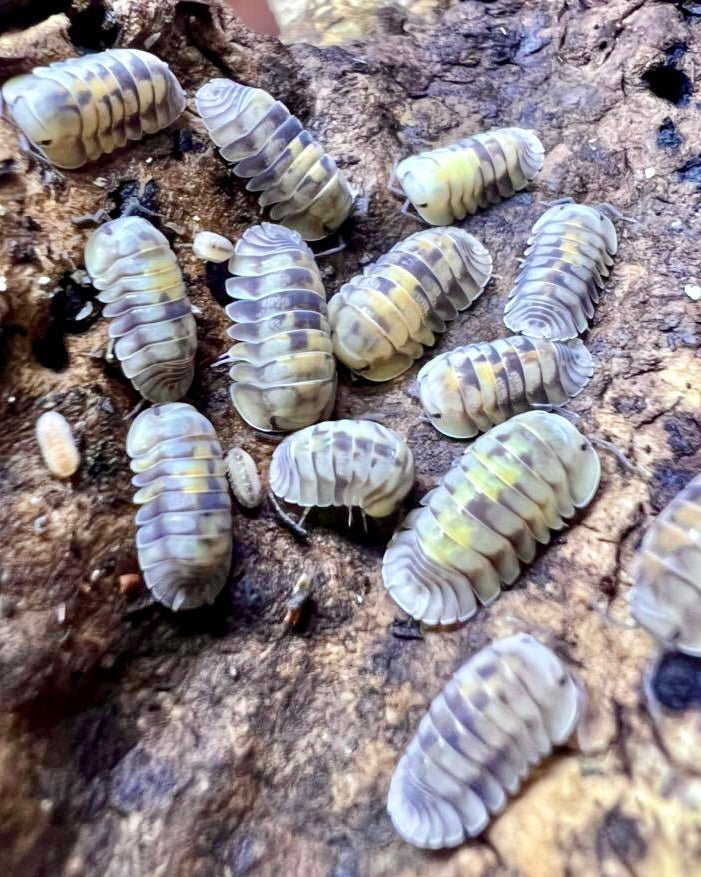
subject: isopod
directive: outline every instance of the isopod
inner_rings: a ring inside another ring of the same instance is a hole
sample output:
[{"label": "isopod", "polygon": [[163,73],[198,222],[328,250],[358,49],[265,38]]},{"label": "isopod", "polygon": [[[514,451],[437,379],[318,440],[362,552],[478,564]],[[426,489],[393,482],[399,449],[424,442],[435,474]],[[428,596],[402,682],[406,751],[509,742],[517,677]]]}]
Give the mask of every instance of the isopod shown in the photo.
[{"label": "isopod", "polygon": [[475,343],[443,353],[428,362],[419,372],[417,379],[419,397],[425,413],[438,431],[453,438],[470,438],[538,404],[562,405],[582,391],[593,374],[594,368],[590,353],[580,340],[565,343],[514,336],[487,343]]},{"label": "isopod", "polygon": [[236,175],[249,180],[246,187],[250,191],[263,193],[259,196],[260,207],[271,207],[270,218],[300,233],[303,238],[310,241],[321,239],[337,230],[349,216],[353,203],[353,195],[345,176],[339,171],[335,162],[285,106],[264,90],[245,86],[227,79],[212,79],[199,89],[195,97],[197,110],[213,141],[226,161],[236,163],[233,170]]},{"label": "isopod", "polygon": [[423,354],[424,347],[435,344],[435,334],[446,331],[446,323],[467,307],[481,294],[491,275],[492,261],[488,252],[476,238],[461,229],[443,228],[420,231],[399,242],[387,253],[342,287],[329,301],[329,317],[336,356],[353,371],[371,381],[385,381],[401,375]]},{"label": "isopod", "polygon": [[475,595],[484,606],[498,598],[502,585],[513,585],[520,573],[520,562],[529,563],[534,559],[537,543],[548,544],[551,530],[561,530],[577,509],[585,507],[595,495],[600,476],[599,459],[589,441],[564,417],[542,411],[529,411],[512,418],[478,438],[421,502],[422,507],[409,512],[385,553],[382,571],[384,584],[394,600],[411,616],[429,625],[447,625],[466,620],[476,613]]},{"label": "isopod", "polygon": [[568,340],[585,331],[592,320],[599,297],[617,249],[617,235],[613,223],[600,209],[568,201],[553,206],[543,214],[533,227],[525,253],[525,261],[505,305],[504,323],[512,331],[552,340]]},{"label": "isopod", "polygon": [[226,290],[235,302],[227,306],[226,313],[235,324],[227,332],[235,342],[224,361],[232,362],[230,391],[233,405],[245,421],[260,431],[290,432],[305,427],[330,415],[335,401],[337,382],[336,364],[327,316],[326,293],[313,253],[296,231],[270,223],[264,223],[247,230],[237,244],[228,268],[235,276],[226,281]]},{"label": "isopod", "polygon": [[674,497],[648,529],[634,560],[632,574],[634,583],[630,600],[631,613],[638,622],[664,645],[692,656],[701,656],[701,474]]},{"label": "isopod", "polygon": [[314,507],[344,506],[351,510],[356,506],[373,518],[383,518],[393,513],[411,489],[414,479],[414,463],[410,448],[395,432],[377,423],[366,420],[340,420],[320,423],[306,428],[286,438],[274,451],[270,468],[269,482],[273,495],[281,500],[309,510]]},{"label": "isopod", "polygon": [[197,346],[196,325],[179,266],[165,236],[146,220],[139,217],[124,217],[104,224],[91,235],[85,250],[85,264],[94,286],[100,291],[98,298],[104,305],[103,314],[109,321],[109,337],[114,343],[114,351],[124,374],[143,397],[151,402],[168,402],[181,398],[190,387],[194,374],[194,356]]},{"label": "isopod", "polygon": [[178,118],[185,108],[185,95],[178,81],[166,63],[150,53],[134,49],[113,49],[53,63],[8,80],[1,88],[2,99],[14,121],[37,151],[56,166],[65,169],[75,169],[123,146],[130,140],[140,140],[144,135],[160,131]]},{"label": "isopod", "polygon": [[212,232],[207,231],[197,232],[193,240],[193,252],[196,257],[205,261],[220,263],[227,261],[233,254],[234,250],[234,246],[230,240],[222,235]]},{"label": "isopod", "polygon": [[534,131],[517,128],[503,128],[476,134],[450,145],[409,157],[399,162],[394,172],[403,194],[424,221],[431,225],[448,225],[513,195],[524,188],[537,176],[544,163],[544,148]]},{"label": "isopod", "polygon": [[133,502],[141,507],[136,515],[138,560],[146,585],[156,599],[174,611],[189,609],[213,602],[227,580],[231,565],[233,545],[231,503],[226,480],[226,467],[221,447],[211,422],[190,405],[178,402],[155,405],[138,415],[127,434],[127,450],[134,475],[132,482],[137,489]]},{"label": "isopod", "polygon": [[394,827],[406,841],[420,848],[435,849],[454,847],[482,833],[492,818],[505,809],[509,796],[516,794],[526,776],[552,752],[553,747],[565,743],[579,725],[584,699],[583,689],[553,651],[526,633],[499,639],[478,652],[458,669],[430,707],[396,767],[390,783],[387,808]]},{"label": "isopod", "polygon": [[42,456],[47,467],[55,476],[65,479],[70,478],[77,470],[80,464],[80,455],[70,425],[64,416],[57,411],[52,410],[44,413],[38,418],[36,425],[36,437]]},{"label": "isopod", "polygon": [[249,453],[242,448],[236,447],[230,450],[226,458],[227,471],[233,494],[241,506],[248,509],[255,509],[261,504],[263,492],[259,473],[255,462]]}]

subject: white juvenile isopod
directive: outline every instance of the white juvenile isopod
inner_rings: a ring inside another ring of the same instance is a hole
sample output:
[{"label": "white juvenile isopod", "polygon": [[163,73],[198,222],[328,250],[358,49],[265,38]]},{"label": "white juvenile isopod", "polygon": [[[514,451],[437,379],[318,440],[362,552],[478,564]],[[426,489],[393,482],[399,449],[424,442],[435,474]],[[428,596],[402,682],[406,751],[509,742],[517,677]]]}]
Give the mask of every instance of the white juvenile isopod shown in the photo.
[{"label": "white juvenile isopod", "polygon": [[193,252],[196,257],[202,260],[217,263],[225,262],[233,256],[234,250],[234,245],[229,239],[222,235],[208,231],[201,231],[196,234],[193,240]]},{"label": "white juvenile isopod", "polygon": [[229,452],[226,459],[227,472],[234,496],[242,507],[249,509],[256,509],[262,501],[262,488],[260,476],[255,462],[249,453],[238,447],[234,447]]},{"label": "white juvenile isopod", "polygon": [[36,437],[42,456],[47,467],[53,474],[60,478],[70,478],[77,470],[80,464],[80,457],[70,425],[64,416],[57,411],[53,410],[46,412],[39,417],[36,424]]}]

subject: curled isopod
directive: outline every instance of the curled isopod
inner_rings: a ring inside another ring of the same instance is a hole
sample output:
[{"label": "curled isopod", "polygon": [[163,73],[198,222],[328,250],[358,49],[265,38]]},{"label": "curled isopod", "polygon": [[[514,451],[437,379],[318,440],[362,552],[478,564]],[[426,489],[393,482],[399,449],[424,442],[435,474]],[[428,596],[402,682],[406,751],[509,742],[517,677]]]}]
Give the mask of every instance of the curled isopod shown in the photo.
[{"label": "curled isopod", "polygon": [[358,507],[370,517],[381,518],[392,514],[411,489],[414,479],[414,465],[411,451],[404,441],[390,429],[368,420],[341,420],[320,423],[306,428],[286,438],[274,451],[268,480],[273,494],[279,499],[303,508],[338,506]]},{"label": "curled isopod", "polygon": [[249,509],[256,509],[262,501],[262,488],[261,481],[256,464],[250,454],[240,447],[230,449],[226,459],[227,472],[234,496],[242,507]]},{"label": "curled isopod", "polygon": [[482,832],[494,816],[505,809],[509,796],[516,794],[527,775],[551,753],[553,748],[566,742],[580,722],[584,697],[582,688],[555,653],[526,633],[494,641],[461,666],[431,705],[394,771],[389,788],[387,809],[395,829],[408,842],[420,848],[435,849],[454,847]]},{"label": "curled isopod", "polygon": [[461,229],[443,228],[421,231],[399,242],[386,254],[345,285],[328,303],[335,355],[353,371],[369,380],[379,382],[389,380],[403,373],[423,354],[424,347],[435,344],[435,334],[446,331],[446,322],[453,319],[480,295],[491,275],[492,261],[488,252],[476,238]]},{"label": "curled isopod", "polygon": [[80,457],[71,427],[65,417],[56,410],[44,412],[38,419],[36,425],[36,437],[42,456],[47,467],[54,475],[60,478],[70,478],[77,470],[80,464]]},{"label": "curled isopod", "polygon": [[205,231],[201,231],[196,234],[193,240],[193,252],[196,257],[205,261],[220,263],[227,261],[234,254],[234,245],[230,240],[222,235],[213,232]]},{"label": "curled isopod", "polygon": [[127,450],[134,475],[132,482],[137,489],[133,502],[141,507],[136,515],[138,560],[146,585],[156,599],[174,611],[194,608],[213,601],[224,586],[231,567],[233,543],[231,505],[222,450],[212,424],[189,404],[170,403],[153,406],[140,414],[130,428],[127,439]]},{"label": "curled isopod", "polygon": [[85,249],[85,265],[94,285],[100,291],[98,298],[104,305],[103,314],[109,321],[109,335],[124,374],[145,399],[155,402],[165,402],[179,399],[188,391],[194,377],[194,357],[197,345],[196,325],[179,266],[165,236],[146,220],[139,217],[124,217],[104,224],[92,234]]},{"label": "curled isopod", "polygon": [[544,162],[544,148],[534,131],[517,128],[503,128],[480,133],[449,145],[406,158],[399,163],[394,172],[402,191],[422,219],[431,225],[448,225],[508,197],[525,188],[541,170]]},{"label": "curled isopod", "polygon": [[234,174],[249,180],[246,187],[249,191],[262,192],[259,198],[260,207],[271,207],[270,218],[300,233],[305,240],[321,239],[337,230],[349,216],[354,201],[349,184],[333,160],[283,104],[263,90],[242,85],[227,79],[213,79],[199,89],[195,98],[197,109],[213,141],[226,161],[235,162]]},{"label": "curled isopod", "polygon": [[530,563],[535,557],[537,543],[548,544],[551,530],[563,529],[565,521],[590,502],[599,486],[600,462],[590,442],[566,418],[542,411],[529,411],[516,416],[479,437],[430,492],[423,497],[420,509],[413,510],[404,520],[385,553],[382,572],[384,583],[392,598],[411,616],[429,625],[447,625],[466,620],[476,613],[475,595],[484,606],[498,598],[502,585],[513,585],[520,573],[520,563]]},{"label": "curled isopod", "polygon": [[535,405],[543,404],[562,405],[581,392],[593,374],[594,368],[590,353],[580,340],[566,343],[514,336],[509,338],[459,347],[435,357],[420,370],[417,379],[419,397],[427,416],[438,431],[453,438],[470,438]]},{"label": "curled isopod", "polygon": [[53,63],[8,80],[2,87],[1,94],[9,113],[26,137],[45,158],[61,169],[75,169],[123,146],[130,140],[140,140],[144,134],[152,134],[168,126],[180,116],[185,107],[185,95],[178,81],[166,63],[150,53],[134,49],[113,49]]},{"label": "curled isopod", "polygon": [[237,244],[228,268],[235,276],[226,281],[226,292],[236,300],[225,309],[234,324],[226,333],[235,342],[224,359],[234,364],[230,370],[232,403],[242,418],[254,428],[268,432],[291,432],[330,416],[335,402],[337,383],[336,365],[327,317],[326,293],[313,253],[296,231],[270,223],[264,223],[247,230]]},{"label": "curled isopod", "polygon": [[533,227],[526,251],[524,262],[505,306],[504,323],[510,330],[530,336],[555,340],[568,340],[585,331],[594,317],[595,308],[618,246],[615,227],[603,210],[567,201],[558,203],[543,214]]},{"label": "curled isopod", "polygon": [[701,475],[693,479],[663,510],[649,528],[636,555],[632,569],[633,585],[630,600],[631,614],[648,632],[667,646],[693,656],[701,656]]}]

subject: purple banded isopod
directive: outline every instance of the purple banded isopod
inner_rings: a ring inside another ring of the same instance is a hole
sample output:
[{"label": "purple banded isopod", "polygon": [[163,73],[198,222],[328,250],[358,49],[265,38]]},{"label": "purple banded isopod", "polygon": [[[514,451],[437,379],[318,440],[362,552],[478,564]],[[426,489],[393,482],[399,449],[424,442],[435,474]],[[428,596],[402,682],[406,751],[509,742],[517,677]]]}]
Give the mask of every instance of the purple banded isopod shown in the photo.
[{"label": "purple banded isopod", "polygon": [[389,790],[387,808],[396,831],[408,842],[420,848],[435,849],[453,847],[482,832],[494,816],[505,809],[508,796],[516,794],[527,774],[551,754],[553,747],[565,743],[579,724],[584,699],[583,691],[555,653],[526,633],[494,641],[463,664],[431,705],[393,773]]},{"label": "purple banded isopod", "polygon": [[235,276],[226,281],[227,293],[237,301],[227,306],[226,313],[234,323],[227,333],[235,342],[225,359],[233,363],[230,373],[232,402],[241,417],[253,427],[262,431],[288,432],[302,428],[330,415],[335,401],[337,381],[336,366],[327,315],[326,293],[313,253],[296,231],[270,223],[264,223],[247,230],[237,243],[228,268]]},{"label": "purple banded isopod", "polygon": [[10,114],[25,136],[41,154],[59,168],[75,169],[123,146],[130,140],[140,140],[144,134],[152,134],[168,126],[180,116],[185,107],[185,95],[178,81],[166,63],[150,53],[134,49],[113,49],[53,63],[8,80],[2,87],[1,96]]},{"label": "purple banded isopod", "polygon": [[353,205],[353,195],[345,176],[339,171],[335,162],[281,102],[275,100],[268,92],[224,79],[213,79],[200,88],[195,97],[197,109],[213,141],[226,161],[235,162],[234,174],[249,180],[246,187],[249,191],[262,192],[259,198],[260,207],[271,207],[270,218],[298,232],[307,241],[322,239],[337,230],[349,216]]},{"label": "purple banded isopod", "polygon": [[409,157],[399,162],[394,173],[404,194],[422,219],[429,224],[438,226],[450,224],[513,195],[527,186],[541,170],[544,162],[544,148],[534,131],[517,128],[503,128],[476,134],[449,145]]},{"label": "purple banded isopod", "polygon": [[136,516],[138,560],[146,585],[156,599],[174,611],[189,609],[213,602],[225,584],[231,567],[233,542],[231,505],[222,450],[212,424],[188,403],[168,403],[154,406],[141,413],[132,424],[127,437],[127,449],[134,475],[132,482],[137,489],[133,502],[141,506]]},{"label": "purple banded isopod", "polygon": [[463,346],[436,356],[421,369],[417,377],[418,393],[425,412],[437,431],[454,438],[470,438],[535,405],[547,404],[562,405],[581,392],[593,374],[594,368],[590,353],[580,340],[567,343],[513,336],[506,339]]},{"label": "purple banded isopod", "polygon": [[153,402],[173,401],[182,397],[190,387],[194,374],[194,357],[197,345],[196,325],[179,266],[165,236],[146,220],[139,217],[124,217],[104,224],[92,234],[85,248],[85,264],[94,286],[100,291],[98,298],[104,305],[103,314],[109,321],[109,338],[115,342],[114,351],[125,375],[144,398]]},{"label": "purple banded isopod", "polygon": [[594,315],[595,308],[618,246],[616,231],[610,219],[598,208],[568,202],[555,204],[534,224],[525,254],[525,260],[505,306],[504,323],[510,330],[530,336],[562,341],[574,338],[587,329]]},{"label": "purple banded isopod", "polygon": [[650,633],[667,646],[692,656],[701,656],[701,474],[674,497],[650,526],[636,555],[632,570],[634,584],[630,598],[631,614]]},{"label": "purple banded isopod", "polygon": [[420,231],[399,242],[387,253],[342,287],[329,301],[329,317],[336,356],[353,371],[371,381],[385,381],[401,375],[423,354],[424,347],[435,344],[435,334],[446,331],[446,322],[453,319],[480,295],[491,275],[492,261],[488,252],[476,238],[461,229],[443,228]]},{"label": "purple banded isopod", "polygon": [[599,487],[600,461],[589,441],[566,418],[542,411],[530,411],[516,416],[479,437],[432,490],[422,498],[421,508],[410,511],[384,554],[382,573],[385,586],[397,604],[414,618],[430,625],[448,625],[469,619],[477,611],[475,596],[486,606],[498,598],[502,584],[513,585],[520,573],[520,564],[533,561],[538,543],[548,544],[551,530],[563,529],[565,521],[590,502]]},{"label": "purple banded isopod", "polygon": [[410,491],[414,481],[414,465],[411,450],[395,432],[377,423],[366,420],[339,420],[316,424],[287,437],[276,449],[273,455],[269,475],[270,489],[278,499],[304,508],[337,506],[358,507],[369,516],[379,518],[391,515]]}]

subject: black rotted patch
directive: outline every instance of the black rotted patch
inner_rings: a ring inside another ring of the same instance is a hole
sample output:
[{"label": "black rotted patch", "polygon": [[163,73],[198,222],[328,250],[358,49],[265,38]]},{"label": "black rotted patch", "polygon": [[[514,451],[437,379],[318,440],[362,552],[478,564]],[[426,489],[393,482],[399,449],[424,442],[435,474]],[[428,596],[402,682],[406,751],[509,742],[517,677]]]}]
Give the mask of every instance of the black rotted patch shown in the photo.
[{"label": "black rotted patch", "polygon": [[673,5],[680,11],[685,21],[689,23],[693,23],[701,21],[701,2],[698,0],[663,0],[663,2],[671,3]]},{"label": "black rotted patch", "polygon": [[110,48],[114,45],[119,34],[119,26],[112,13],[107,10],[101,2],[91,3],[87,8],[71,15],[71,20],[69,32],[71,41],[76,47],[94,50],[102,50]]},{"label": "black rotted patch", "polygon": [[207,143],[202,137],[189,128],[175,131],[173,141],[173,157],[177,160],[182,160],[186,154],[193,153],[201,153],[207,150]]},{"label": "black rotted patch", "polygon": [[677,43],[669,47],[666,51],[665,61],[648,69],[642,76],[642,80],[655,95],[677,106],[685,106],[689,103],[693,90],[692,82],[684,72],[676,66],[686,51],[687,47],[685,43]]},{"label": "black rotted patch", "polygon": [[33,341],[33,351],[36,359],[43,366],[59,372],[68,366],[68,355],[64,339],[64,334],[83,334],[99,319],[99,312],[92,300],[96,293],[92,286],[84,286],[75,281],[67,271],[59,280],[58,288],[51,301],[49,308],[49,321],[42,335]]},{"label": "black rotted patch", "polygon": [[624,814],[617,806],[606,813],[598,828],[596,838],[597,856],[601,862],[612,854],[621,861],[629,866],[645,858],[647,851],[647,844],[641,833],[638,822],[633,818]]},{"label": "black rotted patch", "polygon": [[681,179],[686,182],[690,182],[696,185],[697,189],[701,190],[701,155],[698,155],[679,167],[676,172]]},{"label": "black rotted patch", "polygon": [[674,123],[670,117],[666,117],[662,122],[658,130],[657,139],[657,146],[660,148],[673,149],[677,149],[683,141]]},{"label": "black rotted patch", "polygon": [[657,701],[663,706],[670,710],[677,711],[701,707],[701,659],[676,652],[669,652],[664,655],[657,665],[652,682],[652,690]]},{"label": "black rotted patch", "polygon": [[677,467],[668,461],[656,466],[651,483],[651,497],[653,510],[658,513],[672,500],[674,496],[688,484],[697,473],[693,468]]},{"label": "black rotted patch", "polygon": [[668,437],[667,441],[676,458],[691,456],[701,449],[701,423],[689,414],[681,414],[668,418],[663,425]]},{"label": "black rotted patch", "polygon": [[113,220],[125,216],[139,216],[151,221],[154,225],[158,225],[159,200],[159,187],[155,180],[150,179],[142,187],[136,179],[123,180],[114,190],[108,194],[115,207],[108,213]]},{"label": "black rotted patch", "polygon": [[223,307],[232,302],[231,298],[226,291],[226,280],[231,276],[228,270],[227,262],[221,263],[217,263],[207,262],[205,266],[205,277],[207,286],[216,302]]}]

